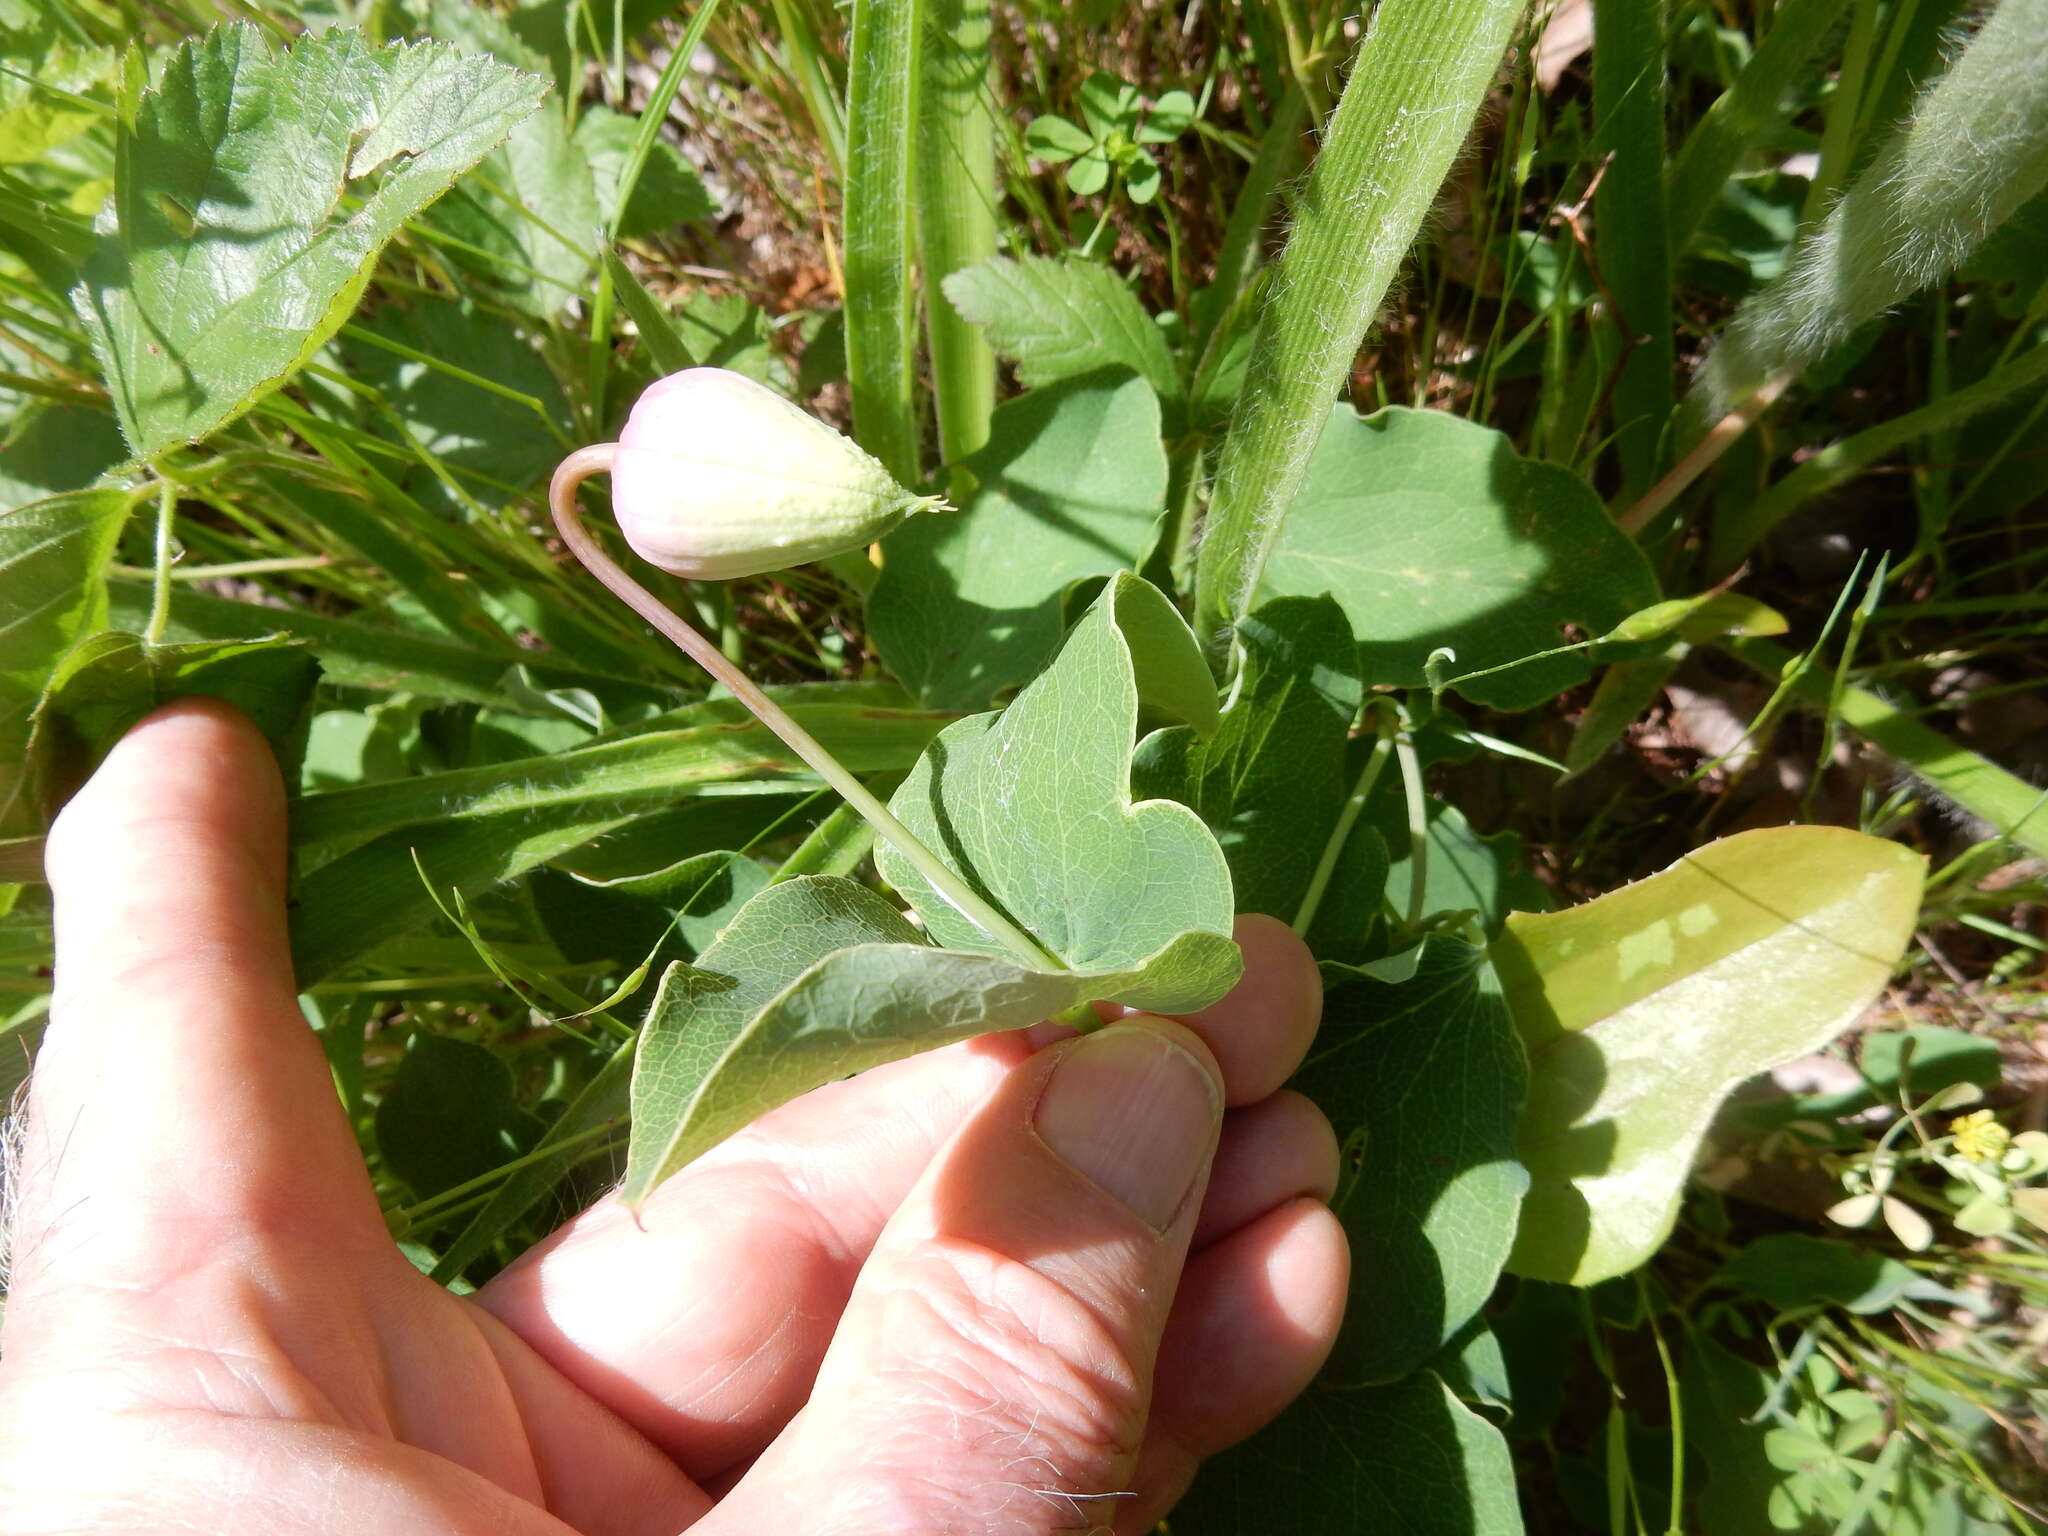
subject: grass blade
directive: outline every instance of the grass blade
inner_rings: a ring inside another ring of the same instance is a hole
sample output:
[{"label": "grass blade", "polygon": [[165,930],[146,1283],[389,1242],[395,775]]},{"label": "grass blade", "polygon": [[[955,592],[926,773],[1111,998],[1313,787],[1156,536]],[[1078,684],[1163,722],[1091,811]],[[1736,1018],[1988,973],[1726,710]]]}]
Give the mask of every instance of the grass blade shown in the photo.
[{"label": "grass blade", "polygon": [[1280,260],[1273,297],[1261,320],[1240,402],[1222,451],[1217,486],[1197,564],[1195,628],[1212,651],[1228,644],[1235,621],[1248,613],[1264,567],[1353,358],[1464,137],[1522,8],[1515,0],[1385,0],[1375,16],[1298,206],[1296,227]]},{"label": "grass blade", "polygon": [[921,479],[915,399],[915,296],[912,279],[919,58],[926,12],[919,0],[854,0],[848,92],[848,170],[845,191],[846,342],[848,373],[857,438],[901,483],[916,484]]},{"label": "grass blade", "polygon": [[1663,179],[1665,128],[1663,8],[1658,0],[1604,0],[1595,11],[1594,98],[1597,149],[1610,157],[1595,195],[1596,252],[1614,311],[1605,316],[1595,332],[1607,370],[1617,369],[1611,396],[1613,440],[1622,471],[1621,495],[1630,501],[1656,477],[1663,429],[1675,404],[1671,261],[1667,245]]},{"label": "grass blade", "polygon": [[925,78],[919,126],[919,216],[922,266],[928,291],[926,317],[941,457],[955,463],[985,444],[995,398],[995,356],[982,334],[937,295],[944,278],[991,259],[997,247],[994,134],[987,89],[990,26],[987,0],[933,0],[924,60]]},{"label": "grass blade", "polygon": [[1716,100],[1687,137],[1671,167],[1666,190],[1666,218],[1670,249],[1681,250],[1696,230],[1748,148],[1780,121],[1786,95],[1810,69],[1816,55],[1837,26],[1849,0],[1783,0],[1773,15],[1770,28],[1732,85]]}]

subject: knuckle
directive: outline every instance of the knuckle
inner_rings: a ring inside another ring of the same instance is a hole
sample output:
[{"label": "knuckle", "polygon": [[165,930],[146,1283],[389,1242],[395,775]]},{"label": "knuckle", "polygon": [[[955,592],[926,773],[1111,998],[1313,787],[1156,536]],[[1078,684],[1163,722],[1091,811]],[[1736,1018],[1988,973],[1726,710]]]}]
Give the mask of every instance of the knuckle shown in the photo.
[{"label": "knuckle", "polygon": [[864,1460],[864,1487],[892,1490],[910,1506],[895,1513],[921,1530],[999,1533],[1107,1530],[1129,1483],[1144,1432],[1148,1379],[1087,1304],[1029,1266],[970,1244],[928,1244],[879,1298],[883,1358],[870,1362],[869,1390],[885,1401],[892,1432],[877,1437]]}]

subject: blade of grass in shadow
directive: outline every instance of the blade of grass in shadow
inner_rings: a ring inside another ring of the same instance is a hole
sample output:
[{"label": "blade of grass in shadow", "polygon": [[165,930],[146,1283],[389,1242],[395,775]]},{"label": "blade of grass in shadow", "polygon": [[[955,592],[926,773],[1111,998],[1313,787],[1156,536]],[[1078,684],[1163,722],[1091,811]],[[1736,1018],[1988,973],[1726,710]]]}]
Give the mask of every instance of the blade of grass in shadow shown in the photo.
[{"label": "blade of grass in shadow", "polygon": [[1384,0],[1372,22],[1297,208],[1296,225],[1278,266],[1272,298],[1260,321],[1243,391],[1222,451],[1215,493],[1197,561],[1195,628],[1214,655],[1228,645],[1235,621],[1248,612],[1265,564],[1359,346],[1465,135],[1522,8],[1515,0]]},{"label": "blade of grass in shadow", "polygon": [[848,95],[848,169],[844,196],[847,365],[857,439],[903,484],[920,482],[915,390],[915,295],[912,278],[919,57],[926,14],[921,0],[854,0]]},{"label": "blade of grass in shadow", "polygon": [[1606,373],[1613,375],[1610,399],[1613,445],[1620,462],[1623,505],[1644,490],[1658,474],[1662,432],[1676,401],[1671,268],[1664,207],[1665,109],[1663,7],[1658,0],[1603,0],[1595,10],[1594,101],[1597,152],[1609,157],[1595,195],[1595,248],[1611,309],[1594,330]]},{"label": "blade of grass in shadow", "polygon": [[1710,542],[1710,570],[1721,575],[1732,570],[1755,545],[1808,501],[1855,477],[1914,440],[1946,430],[2016,394],[2048,382],[2048,346],[2044,344],[1995,369],[1976,382],[1817,451],[1754,500],[1737,504],[1721,512],[1714,525]]},{"label": "blade of grass in shadow", "polygon": [[1198,341],[1204,344],[1256,273],[1263,254],[1263,241],[1281,185],[1298,171],[1308,149],[1302,133],[1307,121],[1307,100],[1297,89],[1284,92],[1229,214],[1210,283],[1197,297],[1193,309]]},{"label": "blade of grass in shadow", "polygon": [[1901,764],[1945,800],[1974,816],[2037,857],[2048,857],[2048,788],[2033,785],[1953,741],[1873,692],[1854,686],[1838,686],[1834,671],[1823,667],[1798,667],[1801,657],[1784,647],[1757,637],[1729,637],[1715,643],[1772,683],[1789,678],[1793,695],[1806,705],[1826,712],[1832,705],[1840,722]]},{"label": "blade of grass in shadow", "polygon": [[1666,189],[1666,217],[1670,250],[1680,251],[1696,231],[1746,151],[1783,120],[1786,94],[1804,77],[1823,44],[1833,35],[1849,0],[1782,0],[1748,64],[1690,131],[1671,167]]},{"label": "blade of grass in shadow", "polygon": [[995,356],[978,327],[969,324],[939,294],[940,284],[952,273],[979,265],[996,254],[996,198],[993,126],[987,94],[990,24],[987,0],[932,0],[923,60],[925,75],[917,130],[922,271],[930,295],[926,317],[941,457],[951,464],[985,444],[995,397]]}]

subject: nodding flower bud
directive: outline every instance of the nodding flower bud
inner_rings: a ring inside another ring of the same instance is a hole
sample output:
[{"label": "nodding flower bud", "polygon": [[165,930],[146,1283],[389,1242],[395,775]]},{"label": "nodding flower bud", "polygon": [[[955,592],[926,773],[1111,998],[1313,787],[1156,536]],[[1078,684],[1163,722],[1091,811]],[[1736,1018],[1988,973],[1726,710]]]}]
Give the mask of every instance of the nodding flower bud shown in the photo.
[{"label": "nodding flower bud", "polygon": [[880,462],[782,396],[736,372],[709,367],[684,370],[655,382],[639,397],[610,463],[614,515],[629,545],[646,561],[677,576],[724,580],[795,566],[866,545],[892,530],[910,513],[945,509],[943,498],[918,496],[898,484]]}]

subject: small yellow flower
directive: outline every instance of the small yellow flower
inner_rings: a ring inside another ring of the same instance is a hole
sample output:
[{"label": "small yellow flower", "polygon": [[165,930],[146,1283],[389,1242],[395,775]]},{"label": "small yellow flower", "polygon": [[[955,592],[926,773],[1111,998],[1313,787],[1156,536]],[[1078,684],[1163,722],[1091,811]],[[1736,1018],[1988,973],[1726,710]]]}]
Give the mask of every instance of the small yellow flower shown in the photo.
[{"label": "small yellow flower", "polygon": [[1992,1110],[1984,1109],[1960,1116],[1951,1122],[1954,1150],[1959,1156],[1974,1162],[1995,1162],[2002,1157],[2010,1145],[2011,1137],[2006,1128],[1997,1122]]}]

